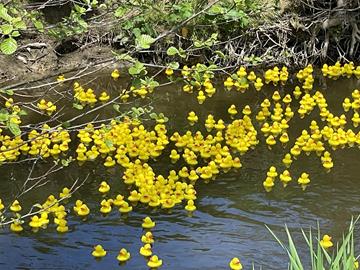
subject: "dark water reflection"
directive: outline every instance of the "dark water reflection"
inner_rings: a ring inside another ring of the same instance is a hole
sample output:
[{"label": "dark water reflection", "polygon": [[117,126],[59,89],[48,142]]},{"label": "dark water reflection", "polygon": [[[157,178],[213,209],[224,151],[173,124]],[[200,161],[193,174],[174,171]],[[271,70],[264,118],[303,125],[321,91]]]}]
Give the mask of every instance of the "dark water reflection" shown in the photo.
[{"label": "dark water reflection", "polygon": [[[306,243],[301,239],[300,228],[316,227],[318,220],[323,231],[333,236],[335,240],[340,238],[352,215],[360,215],[359,196],[360,166],[359,149],[349,149],[336,151],[333,155],[334,167],[331,173],[325,173],[318,158],[314,156],[300,158],[292,165],[291,172],[295,180],[305,170],[310,173],[311,184],[304,193],[294,180],[286,190],[279,184],[270,194],[263,191],[262,182],[269,166],[274,165],[282,169],[281,161],[286,150],[277,145],[271,152],[262,143],[254,150],[249,152],[242,158],[243,168],[238,172],[232,172],[222,175],[215,181],[208,184],[200,183],[197,188],[198,193],[197,210],[193,217],[188,217],[186,212],[178,207],[169,213],[139,207],[126,218],[122,217],[115,209],[106,218],[99,214],[99,203],[102,199],[97,190],[100,181],[106,179],[112,187],[111,196],[123,192],[128,188],[121,183],[121,169],[107,170],[101,166],[96,166],[97,170],[93,172],[94,164],[87,164],[81,167],[73,163],[67,170],[51,176],[51,183],[30,196],[24,197],[22,203],[29,206],[38,201],[43,201],[51,193],[58,194],[62,187],[70,185],[73,180],[90,172],[90,178],[84,187],[73,196],[70,206],[77,197],[83,199],[90,207],[92,211],[87,221],[83,222],[70,214],[68,219],[70,232],[62,235],[57,234],[54,225],[37,233],[24,232],[20,235],[12,234],[6,227],[0,231],[0,269],[146,269],[146,262],[138,252],[141,245],[140,238],[142,234],[141,221],[145,215],[150,215],[157,223],[154,233],[156,239],[153,252],[163,259],[163,269],[226,269],[230,259],[235,256],[240,257],[246,269],[249,269],[252,263],[265,269],[287,269],[287,257],[263,225],[267,224],[284,240],[283,224],[287,224],[300,244],[300,254],[307,256]],[[227,108],[232,104],[236,104],[239,109],[248,104],[255,108],[265,96],[271,97],[273,88],[264,89],[262,93],[254,95],[254,89],[244,94],[220,91],[202,106],[197,105],[195,96],[181,93],[179,87],[169,86],[157,90],[152,104],[157,112],[162,112],[171,119],[167,126],[170,131],[188,129],[186,114],[195,109],[202,123],[209,112],[228,121]],[[355,80],[326,81],[327,87],[323,92],[333,113],[341,114],[341,103],[344,97],[350,95],[352,90],[359,87],[359,82]],[[2,167],[2,180],[0,184],[0,195],[7,204],[17,188],[7,180],[13,175],[17,179],[24,179],[29,169],[25,164],[16,168]],[[303,121],[296,117],[291,121],[290,136],[293,141],[313,118],[318,119],[316,110]],[[101,78],[91,83],[95,90],[105,88],[116,91],[123,82],[114,82],[100,75]],[[124,247],[132,253],[132,259],[124,266],[119,266],[115,258],[119,250]],[[94,260],[90,254],[94,244],[102,244],[108,252],[107,256],[100,261]],[[165,159],[153,166],[157,173],[164,173],[175,167]],[[292,91],[293,86],[286,89],[281,89],[282,93]],[[356,243],[360,243],[360,232],[357,231]],[[110,116],[114,113],[110,108],[106,116]],[[138,105],[144,104],[149,101],[139,101]]]}]

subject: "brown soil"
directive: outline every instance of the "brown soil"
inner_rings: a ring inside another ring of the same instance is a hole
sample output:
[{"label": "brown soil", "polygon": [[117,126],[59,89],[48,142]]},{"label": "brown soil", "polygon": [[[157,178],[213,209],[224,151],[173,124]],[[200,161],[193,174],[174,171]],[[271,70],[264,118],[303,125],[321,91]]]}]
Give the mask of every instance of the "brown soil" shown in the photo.
[{"label": "brown soil", "polygon": [[[53,76],[57,76],[65,73],[89,66],[97,65],[108,62],[113,56],[111,51],[111,47],[98,44],[89,45],[84,48],[71,48],[68,50],[64,47],[72,45],[57,44],[53,41],[49,40],[37,40],[35,41],[30,39],[28,40],[24,40],[15,54],[10,56],[7,56],[0,54],[0,87],[5,87],[9,85],[20,84],[39,80]],[[64,51],[64,53],[60,55],[59,51]]]}]

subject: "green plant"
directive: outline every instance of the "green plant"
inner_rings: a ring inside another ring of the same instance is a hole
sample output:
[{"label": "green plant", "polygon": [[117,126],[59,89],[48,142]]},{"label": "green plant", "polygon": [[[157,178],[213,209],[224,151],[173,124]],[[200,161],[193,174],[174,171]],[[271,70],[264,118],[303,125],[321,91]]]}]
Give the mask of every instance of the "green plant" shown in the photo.
[{"label": "green plant", "polygon": [[[302,229],[302,234],[308,246],[311,260],[311,270],[353,270],[358,269],[358,264],[357,260],[359,256],[355,257],[354,242],[354,228],[360,216],[354,220],[351,220],[348,231],[343,237],[341,243],[337,243],[336,247],[330,255],[328,250],[322,247],[320,243],[320,229],[318,224],[316,239],[315,239],[310,228],[308,235]],[[300,257],[298,253],[296,245],[287,226],[285,228],[288,240],[288,245],[284,244],[284,242],[280,240],[270,228],[266,226],[272,235],[286,252],[289,258],[289,264],[288,269],[293,270],[300,270],[309,269]]]}]

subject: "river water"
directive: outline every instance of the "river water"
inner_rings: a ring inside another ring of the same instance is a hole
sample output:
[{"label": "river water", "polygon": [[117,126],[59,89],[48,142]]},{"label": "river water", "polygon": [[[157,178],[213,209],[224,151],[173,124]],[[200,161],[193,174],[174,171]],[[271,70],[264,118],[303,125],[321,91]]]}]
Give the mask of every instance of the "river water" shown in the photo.
[{"label": "river water", "polygon": [[[71,209],[76,199],[83,199],[93,211],[85,222],[72,214],[67,215],[70,232],[59,235],[53,225],[36,233],[26,230],[20,234],[11,233],[7,227],[0,229],[0,269],[147,269],[145,259],[138,253],[141,243],[140,238],[143,232],[141,227],[142,219],[148,214],[157,224],[153,231],[155,238],[153,252],[163,259],[163,269],[228,269],[228,264],[232,257],[239,257],[245,269],[250,269],[252,263],[264,269],[287,269],[287,258],[284,252],[266,229],[265,224],[285,240],[284,224],[288,225],[299,245],[300,253],[305,259],[308,255],[305,242],[301,237],[300,228],[316,227],[318,221],[323,232],[333,236],[334,241],[339,240],[346,229],[352,216],[360,214],[360,160],[358,147],[332,152],[334,167],[329,174],[325,172],[319,159],[315,155],[307,156],[303,155],[292,164],[291,172],[295,179],[304,171],[310,173],[311,183],[304,192],[294,181],[286,189],[279,184],[268,194],[262,186],[268,168],[272,165],[282,168],[281,161],[290,146],[284,149],[278,144],[271,151],[267,149],[263,136],[256,125],[259,132],[260,144],[241,158],[243,166],[239,172],[232,171],[207,184],[199,182],[197,186],[198,197],[196,201],[197,209],[191,218],[182,207],[175,207],[172,211],[154,210],[139,206],[125,218],[114,209],[106,218],[99,213],[99,203],[102,199],[97,189],[103,179],[111,185],[111,195],[126,192],[127,188],[121,180],[122,172],[120,168],[108,169],[93,163],[79,166],[73,162],[67,169],[49,176],[50,184],[22,198],[21,203],[25,208],[37,202],[43,202],[49,194],[58,194],[63,187],[71,184],[74,179],[90,174],[89,179],[81,189],[74,194],[69,203]],[[248,103],[255,112],[264,97],[271,97],[274,87],[266,87],[259,94],[252,89],[245,93],[222,91],[220,79],[218,92],[199,106],[194,95],[183,93],[180,85],[165,86],[155,90],[151,103],[157,113],[162,112],[170,119],[167,125],[169,134],[175,131],[183,132],[188,129],[195,131],[196,127],[189,127],[186,118],[189,111],[195,110],[202,124],[209,113],[230,122],[227,109],[232,103],[241,108]],[[339,116],[342,112],[341,102],[356,88],[360,88],[360,82],[355,79],[340,79],[336,81],[327,80],[315,85],[326,97],[331,111]],[[10,203],[19,183],[24,180],[29,171],[30,164],[1,167],[0,196],[6,204]],[[95,89],[107,89],[115,93],[125,82],[112,80],[108,72],[99,74],[88,84]],[[318,109],[302,120],[297,115],[291,120],[289,134],[291,144],[312,119],[319,119]],[[108,255],[98,262],[91,255],[92,247],[99,243],[108,251]],[[116,258],[119,250],[124,247],[133,255],[126,265],[118,265]],[[152,166],[156,172],[166,172],[175,167],[166,159],[161,159]],[[293,85],[280,90],[281,94],[293,92]],[[103,112],[107,117],[115,114],[111,107]],[[136,106],[148,104],[149,99],[136,101]],[[355,239],[360,248],[360,233],[357,229]]]}]

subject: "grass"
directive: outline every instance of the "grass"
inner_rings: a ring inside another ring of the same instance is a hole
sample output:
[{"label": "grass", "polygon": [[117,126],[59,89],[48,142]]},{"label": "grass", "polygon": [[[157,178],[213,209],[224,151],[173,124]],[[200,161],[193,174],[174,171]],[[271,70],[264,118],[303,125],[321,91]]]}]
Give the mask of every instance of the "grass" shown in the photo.
[{"label": "grass", "polygon": [[[317,230],[317,236],[314,237],[311,228],[307,234],[303,229],[302,234],[308,246],[311,264],[311,270],[353,270],[358,269],[359,264],[358,264],[357,260],[359,256],[355,256],[354,243],[354,229],[356,224],[360,217],[351,220],[348,231],[343,236],[341,242],[328,249],[323,248],[320,244],[321,237],[319,224]],[[300,257],[297,250],[297,243],[295,243],[287,226],[284,227],[287,235],[288,241],[287,245],[277,237],[273,231],[268,227],[267,228],[280,245],[287,253],[289,259],[288,268],[290,270],[301,270],[308,269],[307,261]]]}]

